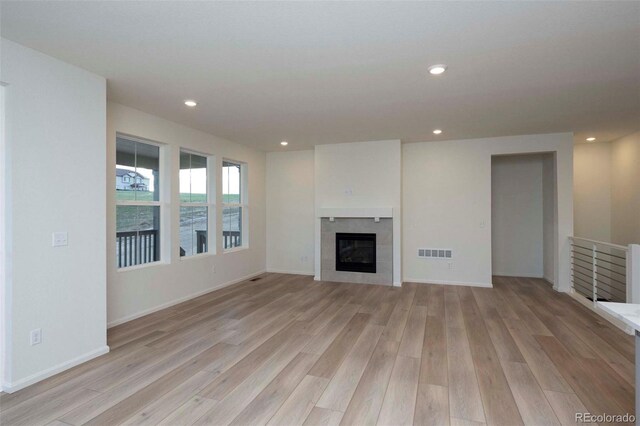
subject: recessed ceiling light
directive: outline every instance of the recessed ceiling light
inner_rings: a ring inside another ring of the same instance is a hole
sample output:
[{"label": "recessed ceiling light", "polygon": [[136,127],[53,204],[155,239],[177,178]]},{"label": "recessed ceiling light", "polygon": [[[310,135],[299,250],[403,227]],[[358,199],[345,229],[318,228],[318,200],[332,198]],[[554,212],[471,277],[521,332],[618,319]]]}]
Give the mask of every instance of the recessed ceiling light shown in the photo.
[{"label": "recessed ceiling light", "polygon": [[593,142],[597,139],[594,137],[589,137],[585,139],[587,140],[585,141],[592,142]]},{"label": "recessed ceiling light", "polygon": [[446,70],[447,69],[447,65],[443,64],[436,64],[438,65],[433,65],[428,68],[429,73],[432,75],[439,75],[443,74]]},{"label": "recessed ceiling light", "polygon": [[283,146],[287,146],[288,144],[288,142],[286,141],[282,141],[279,143]]},{"label": "recessed ceiling light", "polygon": [[197,104],[197,102],[193,100],[187,100],[183,103],[187,106],[190,107],[195,107]]},{"label": "recessed ceiling light", "polygon": [[434,130],[433,129],[433,133],[437,135],[441,134],[442,132],[442,130],[438,129]]}]

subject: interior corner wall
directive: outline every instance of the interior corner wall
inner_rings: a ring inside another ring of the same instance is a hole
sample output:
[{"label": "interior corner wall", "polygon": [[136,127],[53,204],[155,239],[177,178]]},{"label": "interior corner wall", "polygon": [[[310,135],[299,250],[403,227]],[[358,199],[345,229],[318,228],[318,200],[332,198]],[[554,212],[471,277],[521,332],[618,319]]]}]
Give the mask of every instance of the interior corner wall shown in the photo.
[{"label": "interior corner wall", "polygon": [[[164,238],[167,255],[159,264],[141,266],[119,271],[116,264],[116,226],[115,191],[112,179],[107,179],[105,187],[107,202],[107,233],[108,321],[110,326],[121,323],[264,272],[266,267],[265,157],[265,153],[119,104],[109,102],[107,110],[107,176],[114,176],[116,134],[121,133],[157,142],[164,145],[169,169],[164,171],[169,178],[170,204],[164,206],[163,221],[172,225],[163,228],[171,231]],[[226,158],[246,163],[248,178],[248,248],[223,252],[220,232],[216,233],[216,251],[196,257],[179,258],[179,202],[179,184],[178,161],[180,148],[215,157],[216,206],[215,211],[216,230],[222,230],[222,182],[217,177],[222,175],[222,159]]]},{"label": "interior corner wall", "polygon": [[6,214],[7,206],[6,202],[8,186],[7,184],[8,172],[6,157],[7,148],[5,131],[6,127],[5,119],[5,88],[0,70],[0,392],[3,392],[3,384],[7,368],[6,357],[6,343],[8,339],[7,328],[7,324],[10,320],[10,311],[7,303],[8,297],[8,293],[6,283],[9,276],[7,269],[9,265],[7,257],[7,251],[8,247],[7,240],[8,231],[6,223]]},{"label": "interior corner wall", "polygon": [[611,239],[613,243],[624,245],[633,244],[640,244],[640,131],[611,142],[611,207]]},{"label": "interior corner wall", "polygon": [[497,156],[492,158],[492,192],[491,224],[492,234],[492,275],[523,277],[535,277],[542,278],[544,274],[544,224],[543,185],[543,155],[510,155],[508,156]]},{"label": "interior corner wall", "polygon": [[[613,184],[612,179],[614,175],[621,176],[621,172],[615,170],[618,166],[612,167],[612,143],[584,143],[576,144],[574,150],[574,236],[607,242],[612,242],[612,190]],[[625,170],[624,166],[621,170]]]},{"label": "interior corner wall", "polygon": [[315,221],[314,198],[314,150],[304,150],[302,151],[270,152],[266,157],[266,193],[267,249],[267,271],[272,272],[288,273],[314,275],[314,231]]},{"label": "interior corner wall", "polygon": [[555,280],[554,273],[556,268],[557,248],[555,241],[557,237],[557,198],[556,191],[557,187],[556,166],[556,154],[542,154],[543,180],[543,278],[554,286]]},{"label": "interior corner wall", "polygon": [[[101,77],[2,38],[1,43],[2,80],[8,83],[6,87],[6,177],[7,265],[7,300],[2,308],[4,313],[10,315],[6,325],[4,390],[11,392],[106,352],[106,281],[105,260],[106,196],[105,192],[106,81]],[[68,232],[68,246],[52,247],[52,233],[57,231]],[[30,346],[30,332],[36,329],[42,329],[42,343]]]},{"label": "interior corner wall", "polygon": [[[556,194],[557,206],[554,250],[557,254],[557,260],[554,264],[554,287],[562,292],[570,289],[570,254],[568,237],[573,234],[573,136],[570,132],[558,134],[535,135],[435,142],[410,143],[402,145],[403,249],[403,261],[404,281],[409,281],[484,286],[491,286],[491,156],[530,153],[555,153]],[[416,256],[416,250],[421,247],[449,248],[454,251],[453,265],[450,269],[446,261],[422,259]]]}]

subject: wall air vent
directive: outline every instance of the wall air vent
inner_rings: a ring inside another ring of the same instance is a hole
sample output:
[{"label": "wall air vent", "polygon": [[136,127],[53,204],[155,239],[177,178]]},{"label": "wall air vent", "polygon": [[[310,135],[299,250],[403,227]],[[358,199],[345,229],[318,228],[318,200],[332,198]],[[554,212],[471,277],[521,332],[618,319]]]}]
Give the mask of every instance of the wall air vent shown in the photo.
[{"label": "wall air vent", "polygon": [[419,248],[417,252],[418,257],[422,258],[439,259],[453,259],[453,249],[442,249],[430,248],[432,249],[424,248]]}]

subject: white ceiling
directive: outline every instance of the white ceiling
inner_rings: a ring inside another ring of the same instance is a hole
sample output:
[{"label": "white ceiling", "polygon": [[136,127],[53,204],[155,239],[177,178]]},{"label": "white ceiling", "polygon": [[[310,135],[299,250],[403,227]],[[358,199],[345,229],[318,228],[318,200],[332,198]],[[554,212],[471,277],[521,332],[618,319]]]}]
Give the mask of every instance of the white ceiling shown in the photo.
[{"label": "white ceiling", "polygon": [[[238,142],[266,150],[300,149],[326,143],[390,139],[422,141],[573,131],[578,142],[592,135],[605,142],[640,129],[640,2],[481,2],[469,3],[447,2],[289,2],[232,3],[186,2],[2,2],[2,36],[107,77],[109,99]],[[426,75],[429,64],[448,63],[448,72],[436,78]],[[190,97],[199,101],[197,109],[187,109],[182,102]],[[445,130],[439,137],[431,133],[436,127]],[[280,147],[280,140],[289,140],[288,148]]]}]

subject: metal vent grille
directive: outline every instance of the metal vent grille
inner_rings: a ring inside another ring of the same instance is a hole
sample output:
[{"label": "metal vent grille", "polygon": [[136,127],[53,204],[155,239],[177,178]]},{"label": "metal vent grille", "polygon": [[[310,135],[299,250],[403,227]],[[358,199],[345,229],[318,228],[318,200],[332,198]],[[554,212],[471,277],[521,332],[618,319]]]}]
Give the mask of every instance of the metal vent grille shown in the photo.
[{"label": "metal vent grille", "polygon": [[453,249],[422,248],[418,248],[417,252],[417,256],[420,258],[443,259],[453,259]]}]

